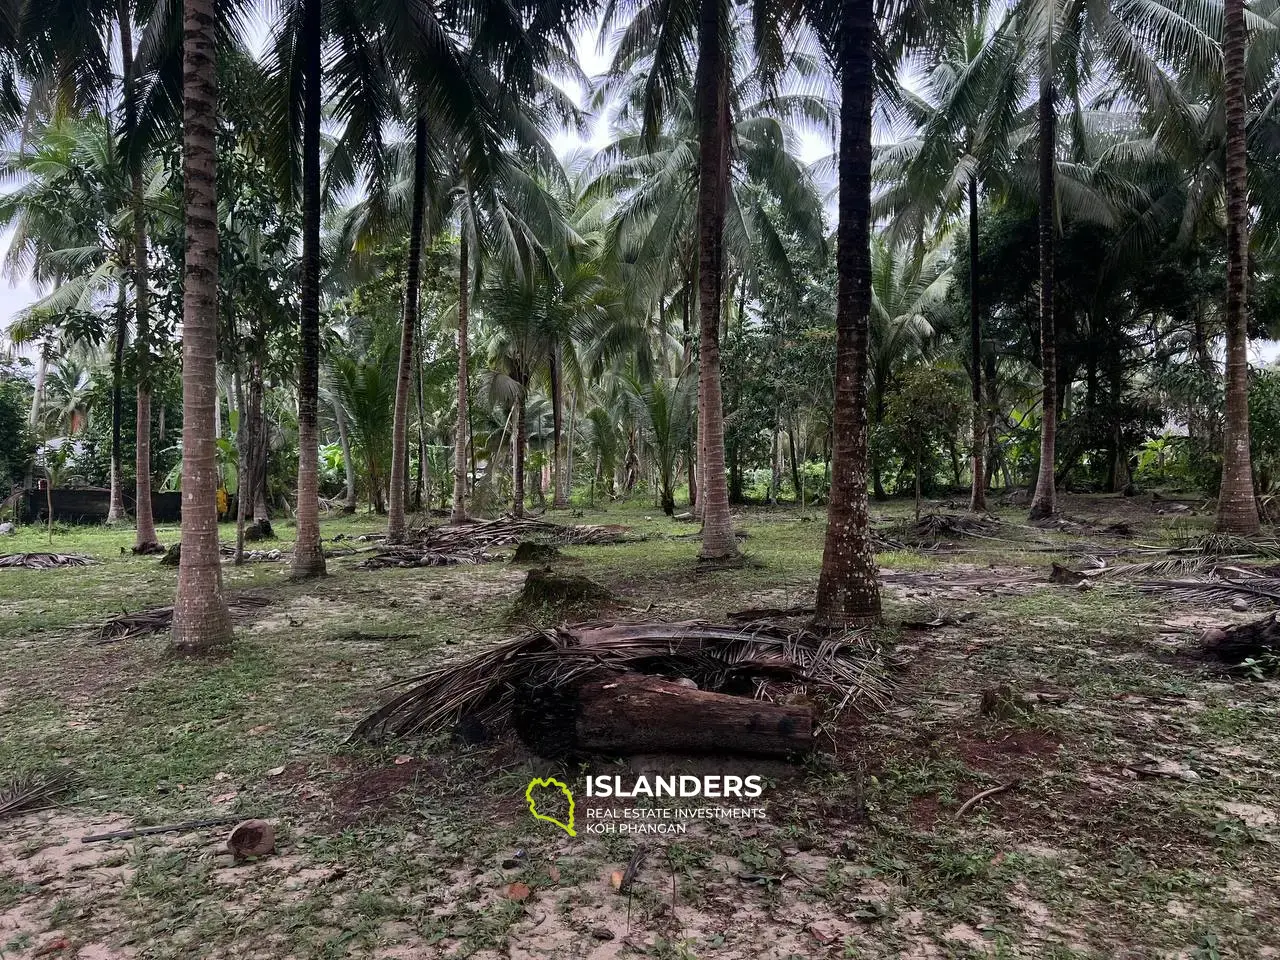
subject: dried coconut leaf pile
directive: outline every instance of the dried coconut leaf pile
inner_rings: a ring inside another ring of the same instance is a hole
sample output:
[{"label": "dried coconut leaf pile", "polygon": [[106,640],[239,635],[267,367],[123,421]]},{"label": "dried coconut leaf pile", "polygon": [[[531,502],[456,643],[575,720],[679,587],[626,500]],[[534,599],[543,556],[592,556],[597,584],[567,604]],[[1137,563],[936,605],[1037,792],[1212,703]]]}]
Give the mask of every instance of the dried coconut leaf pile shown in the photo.
[{"label": "dried coconut leaf pile", "polygon": [[352,738],[375,739],[428,733],[450,728],[462,720],[494,730],[508,725],[517,690],[548,684],[568,685],[603,671],[627,670],[693,680],[703,691],[752,691],[757,698],[766,699],[771,683],[801,684],[825,695],[838,711],[881,706],[889,691],[881,654],[862,631],[832,638],[771,623],[744,625],[687,621],[667,623],[590,622],[527,633],[460,661],[448,663],[394,685],[410,687],[359,723]]},{"label": "dried coconut leaf pile", "polygon": [[640,539],[630,533],[630,528],[622,525],[565,525],[535,518],[500,517],[496,519],[424,529],[423,546],[434,552],[463,553],[487,550],[528,540],[565,545],[595,545],[627,542]]},{"label": "dried coconut leaf pile", "polygon": [[44,552],[35,552],[0,555],[0,567],[19,567],[29,569],[49,569],[69,567],[82,567],[99,563],[97,559],[76,555],[68,555]]},{"label": "dried coconut leaf pile", "polygon": [[1250,539],[1220,534],[1183,540],[1171,546],[1136,546],[1125,554],[1135,559],[1123,562],[1094,555],[1084,555],[1082,568],[1071,575],[1081,580],[1122,579],[1130,581],[1140,591],[1177,602],[1205,606],[1237,606],[1250,609],[1268,604],[1280,605],[1280,577],[1274,561],[1280,558],[1280,541],[1273,539]]},{"label": "dried coconut leaf pile", "polygon": [[39,772],[16,776],[0,787],[0,819],[15,815],[22,812],[47,808],[59,796],[75,786],[75,777],[69,771],[55,770],[46,772]]},{"label": "dried coconut leaf pile", "polygon": [[[123,613],[103,623],[90,634],[90,640],[99,643],[116,642],[168,629],[171,625],[174,611],[172,606],[163,606],[133,613]],[[233,619],[244,619],[251,616],[253,612],[266,606],[271,602],[268,597],[252,594],[243,594],[228,597],[227,603]]]},{"label": "dried coconut leaf pile", "polygon": [[488,563],[498,559],[497,555],[481,551],[463,552],[448,552],[436,549],[429,549],[427,545],[405,545],[385,548],[355,565],[361,569],[379,569],[391,567],[401,568],[473,565]]}]

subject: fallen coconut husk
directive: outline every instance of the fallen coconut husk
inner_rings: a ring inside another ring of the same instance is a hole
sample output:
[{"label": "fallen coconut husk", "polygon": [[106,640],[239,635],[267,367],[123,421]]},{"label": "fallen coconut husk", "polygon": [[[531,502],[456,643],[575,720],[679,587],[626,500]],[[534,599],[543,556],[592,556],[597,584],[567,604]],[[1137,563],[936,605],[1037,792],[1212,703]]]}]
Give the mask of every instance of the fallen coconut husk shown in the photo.
[{"label": "fallen coconut husk", "polygon": [[492,562],[499,558],[495,555],[480,551],[464,552],[450,552],[434,549],[427,549],[423,546],[402,545],[384,548],[374,555],[356,564],[359,569],[380,569],[390,567],[404,568],[464,565],[475,565]]},{"label": "fallen coconut husk", "polygon": [[55,798],[69,790],[76,784],[75,776],[66,770],[53,770],[16,776],[0,788],[0,819],[26,811],[46,808]]},{"label": "fallen coconut husk", "polygon": [[[90,641],[98,643],[116,642],[168,629],[172,625],[173,606],[163,606],[130,614],[126,613],[112,618],[101,625],[90,634]],[[246,619],[254,611],[266,606],[271,602],[269,598],[253,594],[239,594],[227,598],[227,603],[233,619]]]},{"label": "fallen coconut husk", "polygon": [[68,555],[44,552],[32,552],[0,555],[0,567],[19,567],[29,569],[50,569],[66,567],[81,567],[100,563],[95,559],[78,555]]},{"label": "fallen coconut husk", "polygon": [[1201,646],[1197,652],[1201,657],[1223,663],[1234,669],[1260,674],[1275,673],[1280,667],[1280,625],[1277,621],[1277,615],[1273,613],[1254,621],[1207,630],[1201,637]]},{"label": "fallen coconut husk", "polygon": [[397,684],[410,687],[364,719],[353,732],[352,739],[378,739],[389,736],[408,736],[462,725],[493,732],[509,726],[517,690],[575,684],[612,672],[631,671],[671,678],[689,678],[703,691],[747,693],[764,700],[778,684],[799,684],[831,701],[834,711],[881,706],[889,691],[881,655],[865,632],[857,631],[835,637],[767,624],[745,626],[686,621],[670,623],[583,623],[530,632],[462,660],[441,665]]}]

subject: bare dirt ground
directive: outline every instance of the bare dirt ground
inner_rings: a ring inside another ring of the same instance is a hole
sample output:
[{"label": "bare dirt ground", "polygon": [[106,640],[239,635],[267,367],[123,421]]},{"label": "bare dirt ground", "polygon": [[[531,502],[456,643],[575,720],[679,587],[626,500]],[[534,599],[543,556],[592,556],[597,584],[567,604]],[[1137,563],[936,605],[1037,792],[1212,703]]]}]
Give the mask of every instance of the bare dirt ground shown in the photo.
[{"label": "bare dirt ground", "polygon": [[[1080,497],[1063,505],[1077,524],[1063,531],[1028,528],[1022,510],[1004,509],[997,534],[881,553],[888,624],[876,635],[899,661],[888,708],[841,723],[824,754],[801,765],[638,757],[626,765],[593,764],[591,772],[757,771],[766,777],[765,821],[699,823],[682,836],[568,835],[529,816],[522,794],[532,776],[580,777],[585,771],[540,761],[510,739],[470,747],[439,738],[370,746],[345,743],[354,723],[383,699],[382,684],[520,631],[511,610],[525,573],[512,565],[358,571],[359,555],[335,558],[325,581],[291,585],[278,562],[226,569],[229,589],[267,592],[272,602],[241,625],[234,654],[206,663],[170,658],[162,634],[96,645],[86,630],[113,613],[170,602],[175,571],[119,552],[130,534],[101,530],[61,533],[53,549],[99,555],[103,565],[62,570],[0,570],[0,770],[16,773],[61,764],[76,770],[80,785],[54,808],[4,819],[0,833],[0,957],[107,958],[228,957],[724,958],[863,957],[1280,957],[1280,684],[1227,675],[1183,654],[1205,628],[1259,615],[1145,595],[1119,579],[1084,590],[1048,581],[1051,561],[1069,564],[1085,543],[1162,543],[1205,529],[1204,517],[1156,501]],[[698,573],[691,528],[636,505],[589,512],[571,522],[624,522],[647,541],[566,549],[562,567],[604,583],[617,597],[602,613],[643,618],[718,618],[744,608],[811,604],[825,525],[821,514],[752,510],[737,517],[753,567]],[[279,831],[275,854],[238,864],[224,848],[228,827],[86,844],[85,834],[220,816],[265,817]],[[648,851],[629,894],[616,892],[610,876],[631,860],[640,841]],[[1006,684],[1020,707],[983,715],[982,692]],[[375,518],[327,522],[325,536],[376,532]],[[6,551],[48,549],[43,536],[26,531],[0,545]],[[1101,532],[1117,520],[1133,528],[1127,540]],[[874,512],[901,522],[906,506],[890,503]]]}]

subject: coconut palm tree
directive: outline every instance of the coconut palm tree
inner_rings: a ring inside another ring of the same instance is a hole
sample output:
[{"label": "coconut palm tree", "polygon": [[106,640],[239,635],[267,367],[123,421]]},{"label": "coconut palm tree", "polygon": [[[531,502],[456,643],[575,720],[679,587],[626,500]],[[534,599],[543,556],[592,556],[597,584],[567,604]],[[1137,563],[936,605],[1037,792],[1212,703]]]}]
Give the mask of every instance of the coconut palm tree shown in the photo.
[{"label": "coconut palm tree", "polygon": [[679,459],[688,449],[695,394],[692,373],[686,370],[675,376],[656,376],[643,380],[633,375],[623,379],[624,393],[631,415],[639,426],[644,445],[656,465],[662,510],[669,516],[674,514],[674,487]]},{"label": "coconut palm tree", "polygon": [[906,140],[878,150],[874,178],[885,186],[873,205],[873,217],[890,217],[889,232],[894,239],[910,238],[923,242],[927,231],[945,231],[964,211],[968,220],[970,350],[969,359],[972,407],[972,475],[970,510],[985,511],[985,413],[982,386],[982,324],[978,278],[979,248],[979,194],[984,181],[998,180],[1008,157],[1010,136],[1020,117],[1026,78],[1014,28],[1015,21],[1004,4],[980,2],[933,56],[922,94],[902,91],[902,109],[917,128]]},{"label": "coconut palm tree", "polygon": [[1248,339],[1247,303],[1249,216],[1246,146],[1246,97],[1245,66],[1248,37],[1244,0],[1224,0],[1223,56],[1226,124],[1225,177],[1227,240],[1226,330],[1227,338],[1225,435],[1222,478],[1216,527],[1220,530],[1244,536],[1258,533],[1259,519],[1253,484],[1249,426],[1247,345]]},{"label": "coconut palm tree", "polygon": [[[915,245],[892,246],[888,237],[876,236],[871,240],[872,303],[869,321],[868,370],[868,408],[872,426],[879,427],[884,423],[887,402],[898,375],[905,366],[921,358],[933,333],[929,314],[945,300],[952,281],[948,249],[941,243],[928,250]],[[877,499],[884,499],[881,462],[874,454],[871,461],[872,489]]]},{"label": "coconut palm tree", "polygon": [[223,595],[216,495],[218,471],[215,438],[213,434],[216,391],[218,236],[216,191],[218,88],[214,0],[185,0],[183,15],[183,164],[186,230],[186,250],[183,291],[183,328],[182,547],[172,629],[172,645],[181,652],[202,653],[230,645],[233,636],[229,612]]},{"label": "coconut palm tree", "polygon": [[870,533],[867,497],[868,437],[867,412],[867,363],[870,313],[872,304],[870,259],[873,62],[876,28],[872,0],[835,0],[825,4],[814,3],[811,14],[834,64],[840,92],[840,128],[838,146],[836,357],[832,476],[828,522],[815,611],[815,622],[830,629],[842,629],[880,619],[878,579]]},{"label": "coconut palm tree", "polygon": [[[700,413],[699,446],[702,452],[700,499],[703,521],[702,558],[733,559],[738,551],[729,516],[719,352],[720,316],[727,272],[724,242],[733,119],[730,107],[731,70],[737,38],[747,35],[765,77],[771,82],[782,71],[784,39],[796,24],[799,11],[792,5],[752,4],[746,13],[752,28],[746,32],[738,21],[739,7],[724,0],[699,0],[622,2],[609,0],[603,12],[604,29],[611,29],[623,14],[632,14],[620,36],[612,72],[621,77],[643,60],[648,68],[641,111],[645,136],[651,140],[659,133],[660,119],[691,79],[697,129],[697,286],[699,318]],[[689,51],[696,52],[696,66],[689,63]]]}]

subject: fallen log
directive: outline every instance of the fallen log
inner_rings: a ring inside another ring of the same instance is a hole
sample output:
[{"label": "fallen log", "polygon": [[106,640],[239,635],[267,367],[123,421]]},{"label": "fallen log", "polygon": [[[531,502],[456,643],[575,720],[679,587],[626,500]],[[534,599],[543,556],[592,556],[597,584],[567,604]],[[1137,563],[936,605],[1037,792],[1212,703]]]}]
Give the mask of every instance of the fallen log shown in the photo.
[{"label": "fallen log", "polygon": [[575,685],[550,685],[526,691],[518,698],[514,719],[517,732],[529,747],[544,757],[560,757],[587,754],[618,755],[653,753],[709,753],[779,757],[803,755],[813,749],[814,711],[811,705],[787,705],[700,690],[688,684],[639,673],[621,673],[592,678]]}]

